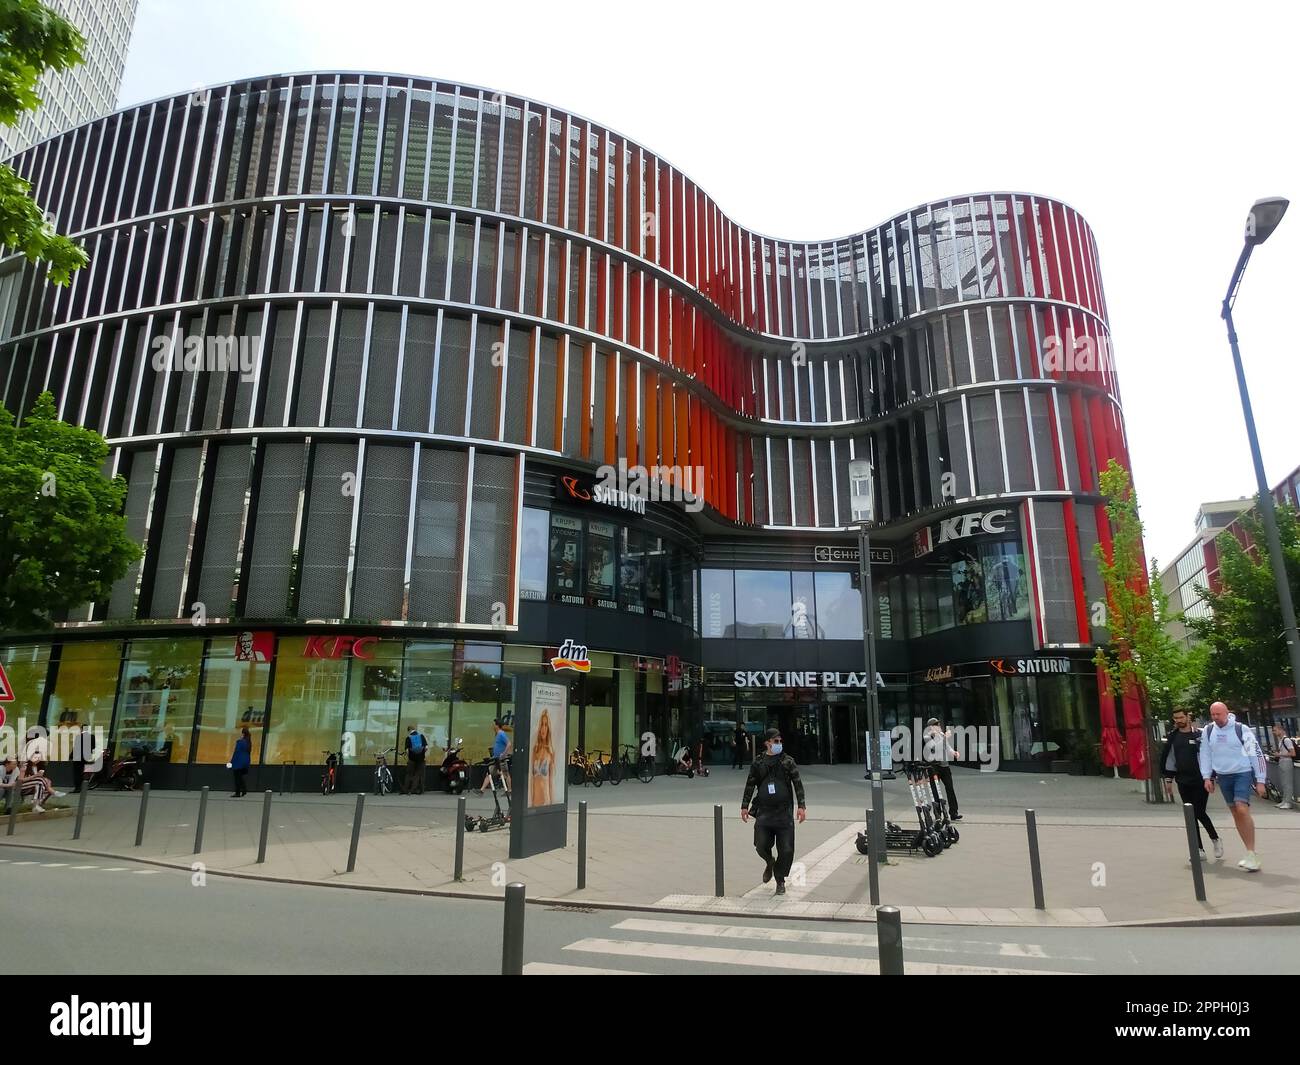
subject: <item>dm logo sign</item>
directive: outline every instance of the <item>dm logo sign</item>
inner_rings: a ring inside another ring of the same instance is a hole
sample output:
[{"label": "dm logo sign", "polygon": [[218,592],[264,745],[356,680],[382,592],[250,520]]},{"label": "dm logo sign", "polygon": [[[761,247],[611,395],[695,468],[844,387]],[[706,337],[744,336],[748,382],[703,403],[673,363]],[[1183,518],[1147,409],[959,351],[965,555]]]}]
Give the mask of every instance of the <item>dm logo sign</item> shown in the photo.
[{"label": "dm logo sign", "polygon": [[571,639],[566,639],[559,648],[556,656],[551,659],[552,668],[556,671],[568,669],[583,673],[589,673],[591,666],[588,656],[588,648],[584,645],[575,644]]}]

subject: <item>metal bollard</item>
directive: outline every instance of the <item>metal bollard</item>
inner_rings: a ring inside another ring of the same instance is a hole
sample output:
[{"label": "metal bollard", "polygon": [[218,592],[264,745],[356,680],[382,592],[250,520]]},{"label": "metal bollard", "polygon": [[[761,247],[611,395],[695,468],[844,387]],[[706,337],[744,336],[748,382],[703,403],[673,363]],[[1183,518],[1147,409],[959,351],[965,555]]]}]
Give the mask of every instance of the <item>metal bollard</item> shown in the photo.
[{"label": "metal bollard", "polygon": [[462,794],[457,800],[457,817],[454,874],[454,881],[459,882],[463,880],[464,844],[466,825],[467,798]]},{"label": "metal bollard", "polygon": [[1046,910],[1041,869],[1041,864],[1038,841],[1035,810],[1026,809],[1026,818],[1032,879],[1035,903],[1035,909]]},{"label": "metal bollard", "polygon": [[579,805],[578,828],[578,857],[577,890],[585,890],[586,882],[587,834],[587,820],[588,804],[586,800],[580,800]]},{"label": "metal bollard", "polygon": [[141,846],[143,839],[145,829],[148,801],[151,785],[147,782],[142,785],[142,794],[135,841],[135,846]]},{"label": "metal bollard", "polygon": [[466,827],[466,821],[467,799],[463,794],[457,798],[456,817],[454,863],[453,880],[459,882],[463,880],[464,852],[464,846]]},{"label": "metal bollard", "polygon": [[9,793],[11,804],[6,835],[11,836],[15,834],[17,816],[22,800],[21,786],[16,775],[12,789]]},{"label": "metal bollard", "polygon": [[714,839],[715,861],[715,895],[722,898],[725,894],[724,877],[723,824],[723,806],[717,803],[714,807]]},{"label": "metal bollard", "polygon": [[513,883],[506,886],[504,913],[502,966],[502,975],[522,975],[525,907],[525,885],[521,883]]},{"label": "metal bollard", "polygon": [[361,829],[365,792],[357,794],[357,800],[347,868],[349,873],[354,871]]},{"label": "metal bollard", "polygon": [[257,864],[264,863],[266,852],[273,790],[267,789],[264,793],[264,798]]},{"label": "metal bollard", "polygon": [[904,975],[903,948],[900,910],[893,906],[882,906],[876,911],[880,975]]},{"label": "metal bollard", "polygon": [[206,815],[207,806],[210,790],[209,786],[203,786],[201,790],[193,854],[201,853]]},{"label": "metal bollard", "polygon": [[880,905],[879,882],[878,853],[878,842],[875,837],[876,831],[874,808],[869,806],[865,812],[865,828],[868,834],[869,901],[871,905],[876,906]]},{"label": "metal bollard", "polygon": [[1189,856],[1191,865],[1196,900],[1204,903],[1207,899],[1203,873],[1197,841],[1197,830],[1194,807],[1189,803],[1183,803],[1183,809]]},{"label": "metal bollard", "polygon": [[80,840],[87,796],[89,789],[84,778],[78,798],[77,810],[73,840]]}]

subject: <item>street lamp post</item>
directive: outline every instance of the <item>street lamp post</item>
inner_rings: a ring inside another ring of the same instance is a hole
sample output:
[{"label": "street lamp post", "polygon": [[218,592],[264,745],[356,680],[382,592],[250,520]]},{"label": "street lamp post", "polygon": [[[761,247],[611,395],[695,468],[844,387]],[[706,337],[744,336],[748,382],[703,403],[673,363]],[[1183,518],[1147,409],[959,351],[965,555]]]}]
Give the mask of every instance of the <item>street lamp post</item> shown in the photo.
[{"label": "street lamp post", "polygon": [[866,700],[868,723],[867,750],[867,767],[871,785],[872,804],[871,823],[868,827],[869,875],[870,903],[875,906],[880,904],[878,867],[886,862],[884,842],[885,825],[881,754],[879,743],[881,728],[874,641],[871,613],[872,586],[869,527],[874,521],[873,467],[870,459],[852,459],[849,464],[851,515],[859,533],[859,567],[866,677]]},{"label": "street lamp post", "polygon": [[1300,691],[1300,637],[1285,565],[1285,560],[1276,523],[1274,503],[1264,467],[1232,314],[1232,310],[1244,271],[1255,246],[1263,243],[1277,227],[1288,206],[1289,200],[1277,197],[1257,200],[1248,216],[1244,244],[1223,303],[1221,315],[1226,324],[1257,483],[1261,521],[1265,531],[1271,566],[1274,574],[1283,620],[1283,636],[1287,644],[1291,667],[1293,687]]}]

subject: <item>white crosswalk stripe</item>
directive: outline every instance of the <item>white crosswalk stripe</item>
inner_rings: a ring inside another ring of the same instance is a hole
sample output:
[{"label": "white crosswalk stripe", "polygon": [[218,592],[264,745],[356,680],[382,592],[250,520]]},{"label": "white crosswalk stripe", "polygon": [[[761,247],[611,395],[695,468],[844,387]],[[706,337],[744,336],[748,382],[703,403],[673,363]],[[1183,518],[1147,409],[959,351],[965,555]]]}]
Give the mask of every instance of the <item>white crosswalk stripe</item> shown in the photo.
[{"label": "white crosswalk stripe", "polygon": [[[840,946],[875,950],[878,942],[876,931],[855,932],[773,926],[720,924],[705,922],[688,922],[638,918],[621,921],[613,926],[613,930],[701,937]],[[1042,945],[987,941],[933,939],[904,935],[905,952],[923,951],[1047,960],[1048,956]],[[1090,956],[1058,956],[1053,960],[1092,961]]]},{"label": "white crosswalk stripe", "polygon": [[649,975],[642,972],[571,965],[556,963],[532,962],[526,964],[523,968],[523,975]]},{"label": "white crosswalk stripe", "polygon": [[[847,845],[856,837],[862,826],[853,825],[836,834],[811,851],[792,867],[792,877],[786,883],[786,899],[790,901],[800,901],[808,895],[847,860],[856,855],[856,849]],[[771,884],[759,884],[745,893],[745,899],[770,896],[773,890]],[[802,866],[802,872],[796,880],[794,870]]]},{"label": "white crosswalk stripe", "polygon": [[[568,945],[564,950],[605,955],[655,959],[686,963],[693,966],[719,965],[807,972],[864,975],[876,975],[879,971],[878,960],[866,958],[699,946],[692,944],[658,943],[646,941],[624,941],[601,938],[587,938]],[[909,974],[1056,975],[1045,970],[911,962],[905,961],[905,971]]]}]

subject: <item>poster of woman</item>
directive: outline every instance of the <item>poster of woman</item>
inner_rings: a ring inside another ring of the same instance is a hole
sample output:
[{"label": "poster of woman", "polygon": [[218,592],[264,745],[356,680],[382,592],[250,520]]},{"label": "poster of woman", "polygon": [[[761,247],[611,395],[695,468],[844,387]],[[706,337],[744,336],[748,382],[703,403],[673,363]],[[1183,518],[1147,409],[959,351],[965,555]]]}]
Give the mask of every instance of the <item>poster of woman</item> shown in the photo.
[{"label": "poster of woman", "polygon": [[565,751],[566,687],[551,683],[534,682],[532,686],[532,711],[530,717],[530,741],[528,751],[528,808],[549,806],[564,803],[564,785],[563,760],[557,757],[557,752]]}]

